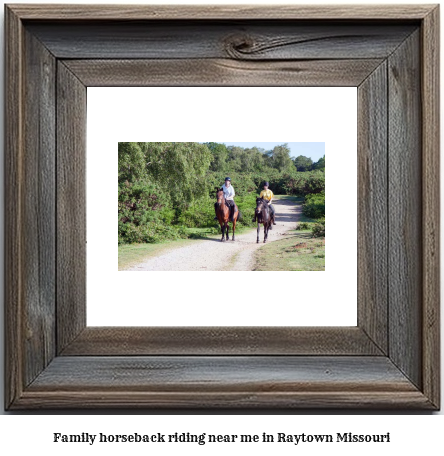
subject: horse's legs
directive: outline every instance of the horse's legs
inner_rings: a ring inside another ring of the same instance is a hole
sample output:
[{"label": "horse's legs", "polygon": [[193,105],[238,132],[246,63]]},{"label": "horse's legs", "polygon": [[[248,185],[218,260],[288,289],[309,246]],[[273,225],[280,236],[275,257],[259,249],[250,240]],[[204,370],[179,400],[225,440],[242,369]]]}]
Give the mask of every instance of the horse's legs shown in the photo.
[{"label": "horse's legs", "polygon": [[221,225],[221,226],[222,235],[221,242],[224,242],[225,238],[225,225]]},{"label": "horse's legs", "polygon": [[234,216],[233,217],[233,223],[232,228],[233,232],[232,241],[235,241],[235,234],[236,220]]},{"label": "horse's legs", "polygon": [[260,233],[260,224],[258,221],[257,226],[257,243],[259,243]]},{"label": "horse's legs", "polygon": [[226,226],[226,239],[228,242],[229,238],[229,225],[227,221]]},{"label": "horse's legs", "polygon": [[264,223],[264,241],[262,242],[266,243],[268,236],[268,224]]}]

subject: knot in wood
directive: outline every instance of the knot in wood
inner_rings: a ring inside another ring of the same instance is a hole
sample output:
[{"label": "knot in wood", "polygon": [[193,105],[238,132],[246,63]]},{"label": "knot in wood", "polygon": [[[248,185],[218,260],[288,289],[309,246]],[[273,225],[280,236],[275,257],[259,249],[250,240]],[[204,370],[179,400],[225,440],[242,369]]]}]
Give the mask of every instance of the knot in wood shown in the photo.
[{"label": "knot in wood", "polygon": [[226,52],[230,57],[238,59],[242,58],[247,55],[254,53],[255,43],[254,39],[250,36],[245,34],[238,34],[234,35],[231,35],[225,39],[224,47]]}]

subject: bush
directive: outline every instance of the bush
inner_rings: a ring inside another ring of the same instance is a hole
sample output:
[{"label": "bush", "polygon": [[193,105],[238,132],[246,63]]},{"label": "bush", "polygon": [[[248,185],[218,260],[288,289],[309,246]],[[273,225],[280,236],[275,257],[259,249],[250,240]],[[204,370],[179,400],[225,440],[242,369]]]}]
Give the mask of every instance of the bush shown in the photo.
[{"label": "bush", "polygon": [[313,225],[312,230],[313,237],[325,237],[325,219],[322,219]]},{"label": "bush", "polygon": [[237,223],[241,226],[253,226],[256,224],[252,220],[255,212],[256,206],[256,193],[251,193],[241,197],[235,199],[236,203],[241,213],[241,220]]},{"label": "bush", "polygon": [[325,193],[324,192],[317,194],[312,194],[306,195],[304,204],[303,205],[303,214],[308,217],[315,219],[319,219],[320,218],[325,217]]},{"label": "bush", "polygon": [[312,227],[312,223],[308,222],[301,222],[296,226],[296,230],[310,230]]},{"label": "bush", "polygon": [[146,242],[159,242],[163,240],[176,239],[185,236],[183,228],[173,227],[172,224],[175,216],[175,212],[169,205],[169,198],[157,186],[150,182],[143,182],[137,181],[133,183],[126,182],[119,184],[118,205],[118,240],[119,244]]},{"label": "bush", "polygon": [[168,226],[154,222],[153,222],[146,225],[138,226],[129,223],[125,224],[119,223],[119,244],[144,243],[152,243],[161,242],[165,240],[173,240],[188,237],[184,227]]},{"label": "bush", "polygon": [[181,210],[176,220],[178,224],[190,228],[204,228],[214,226],[214,205],[215,199],[211,201],[210,197],[206,197],[195,201],[185,209]]},{"label": "bush", "polygon": [[325,192],[325,172],[317,170],[319,171],[307,172],[298,172],[288,176],[285,180],[283,187],[286,194],[293,195],[306,195],[308,194]]},{"label": "bush", "polygon": [[119,221],[126,223],[132,223],[138,226],[153,221],[162,221],[165,223],[171,223],[174,217],[174,211],[169,206],[169,201],[168,196],[163,193],[157,186],[149,182],[137,182],[132,183],[128,182],[119,185],[118,204],[118,209]]}]

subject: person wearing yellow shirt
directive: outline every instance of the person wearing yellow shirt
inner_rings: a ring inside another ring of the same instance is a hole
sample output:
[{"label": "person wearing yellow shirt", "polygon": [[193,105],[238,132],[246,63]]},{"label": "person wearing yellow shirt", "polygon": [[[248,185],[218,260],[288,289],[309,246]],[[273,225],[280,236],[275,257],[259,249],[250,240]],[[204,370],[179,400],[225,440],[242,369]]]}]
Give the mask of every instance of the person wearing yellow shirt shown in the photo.
[{"label": "person wearing yellow shirt", "polygon": [[[271,212],[272,224],[276,226],[275,219],[275,210],[273,205],[271,204],[274,196],[273,192],[269,189],[269,182],[265,182],[264,185],[263,189],[260,194],[260,198],[261,198],[268,202],[268,206]],[[255,221],[255,219],[252,220]]]}]

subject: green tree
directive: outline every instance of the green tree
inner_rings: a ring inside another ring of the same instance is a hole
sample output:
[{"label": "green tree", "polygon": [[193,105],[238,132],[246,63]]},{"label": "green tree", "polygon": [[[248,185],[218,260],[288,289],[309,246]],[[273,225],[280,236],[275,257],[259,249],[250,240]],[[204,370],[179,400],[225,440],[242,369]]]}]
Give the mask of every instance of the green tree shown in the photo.
[{"label": "green tree", "polygon": [[287,143],[281,145],[275,146],[272,152],[272,166],[281,172],[288,171],[292,169],[293,165],[292,159],[290,157],[290,150]]},{"label": "green tree", "polygon": [[209,168],[212,157],[211,152],[205,144],[195,142],[157,143],[152,142],[148,143],[138,143],[144,152],[147,175],[155,181],[162,189],[169,194],[174,207],[184,207],[195,199],[200,197],[206,194],[206,173]]},{"label": "green tree", "polygon": [[224,172],[227,168],[228,150],[225,144],[213,142],[209,142],[205,144],[211,152],[212,154],[210,170],[216,172]]},{"label": "green tree", "polygon": [[324,170],[325,168],[325,155],[318,160],[318,161],[313,164],[312,169],[315,170]]},{"label": "green tree", "polygon": [[312,169],[313,162],[311,158],[301,155],[294,159],[294,165],[296,166],[297,170],[302,172],[309,171]]},{"label": "green tree", "polygon": [[249,155],[249,161],[248,165],[249,165],[247,172],[253,173],[256,172],[261,172],[267,168],[267,158],[265,155],[264,150],[256,147],[252,147],[254,148],[244,150]]},{"label": "green tree", "polygon": [[241,172],[243,167],[242,161],[242,157],[244,149],[240,147],[236,146],[228,146],[228,163],[227,172]]},{"label": "green tree", "polygon": [[146,175],[145,157],[142,149],[138,143],[132,142],[120,142],[118,145],[118,183],[127,182],[134,182],[138,180],[143,179]]}]

